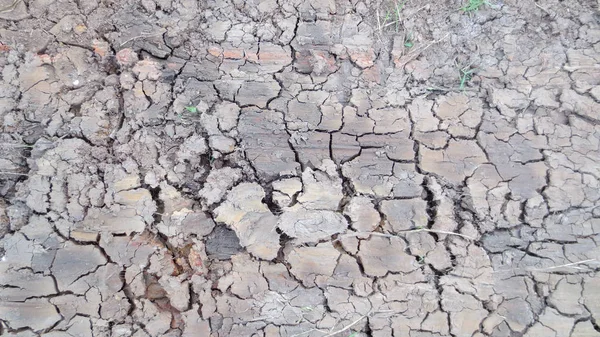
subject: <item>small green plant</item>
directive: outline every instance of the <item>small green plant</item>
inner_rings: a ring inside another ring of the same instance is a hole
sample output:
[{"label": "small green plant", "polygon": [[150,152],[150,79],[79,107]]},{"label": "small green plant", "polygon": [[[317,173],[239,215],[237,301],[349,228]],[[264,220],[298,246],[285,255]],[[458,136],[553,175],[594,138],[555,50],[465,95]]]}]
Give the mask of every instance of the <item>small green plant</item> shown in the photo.
[{"label": "small green plant", "polygon": [[347,337],[353,337],[358,336],[358,332],[354,332]]},{"label": "small green plant", "polygon": [[202,110],[197,107],[198,106],[189,105],[184,107],[183,111],[176,113],[176,115],[177,119],[182,123],[187,125],[198,121],[201,116],[200,114]]},{"label": "small green plant", "polygon": [[484,5],[490,5],[490,3],[486,0],[469,0],[468,4],[467,4],[463,7],[460,9],[465,13],[471,13],[478,10]]},{"label": "small green plant", "polygon": [[398,32],[400,28],[401,22],[401,12],[407,0],[402,1],[395,1],[392,7],[386,11],[385,15],[379,29],[381,30],[391,25],[395,25],[395,31]]},{"label": "small green plant", "polygon": [[460,90],[464,90],[466,85],[472,78],[473,74],[475,71],[475,69],[471,68],[470,64],[469,66],[463,67],[459,67],[459,88]]},{"label": "small green plant", "polygon": [[395,27],[397,33],[399,30],[400,22],[400,16],[402,8],[403,8],[406,1],[406,0],[401,2],[397,1],[395,4],[395,9],[394,7],[395,13],[396,24]]},{"label": "small green plant", "polygon": [[410,33],[406,35],[404,42],[404,46],[409,49],[413,47],[414,45],[411,34]]},{"label": "small green plant", "polygon": [[393,22],[389,23],[388,22],[391,18],[391,11],[386,11],[385,18],[384,16],[383,21],[381,25],[380,29],[382,29],[386,27],[391,24],[393,24]]},{"label": "small green plant", "polygon": [[197,113],[198,111],[197,107],[193,106],[186,106],[185,108],[188,112],[193,113]]}]

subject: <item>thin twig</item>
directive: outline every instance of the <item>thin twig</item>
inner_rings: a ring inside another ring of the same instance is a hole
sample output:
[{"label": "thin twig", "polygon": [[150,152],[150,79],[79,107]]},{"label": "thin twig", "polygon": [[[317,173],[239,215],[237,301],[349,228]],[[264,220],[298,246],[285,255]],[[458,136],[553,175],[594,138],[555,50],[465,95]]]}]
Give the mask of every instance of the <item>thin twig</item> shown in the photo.
[{"label": "thin twig", "polygon": [[423,228],[419,228],[417,229],[397,232],[396,234],[388,234],[376,232],[358,232],[343,234],[343,236],[358,236],[367,235],[385,237],[391,238],[392,237],[397,237],[403,234],[408,234],[422,232],[428,232],[433,233],[450,235],[454,235],[465,238],[472,241],[475,241],[475,238],[462,234],[448,231],[438,230]]},{"label": "thin twig", "polygon": [[3,8],[0,9],[0,13],[6,13],[11,12],[15,9],[17,5],[21,0],[14,0],[12,4]]},{"label": "thin twig", "polygon": [[314,328],[307,331],[292,335],[289,337],[297,337],[308,334],[312,332],[317,331],[322,333],[326,333],[325,331],[315,328]]},{"label": "thin twig", "polygon": [[424,51],[431,47],[431,46],[440,42],[446,39],[450,34],[451,33],[447,33],[445,36],[437,40],[435,40],[430,43],[419,50],[414,51],[413,53],[409,53],[408,55],[410,55],[414,53],[417,54],[419,54]]},{"label": "thin twig", "polygon": [[329,337],[334,336],[345,331],[349,330],[350,328],[358,323],[364,319],[368,316],[368,314],[362,316],[358,319],[351,323],[345,327],[339,330],[335,331],[321,337]]},{"label": "thin twig", "polygon": [[596,64],[595,65],[585,66],[570,66],[566,65],[562,67],[565,70],[569,72],[571,72],[579,70],[598,70],[596,69],[600,68],[600,65]]},{"label": "thin twig", "polygon": [[0,146],[15,147],[31,148],[35,147],[32,145],[23,144],[9,143],[0,143]]},{"label": "thin twig", "polygon": [[138,36],[135,36],[131,38],[126,40],[122,43],[121,42],[120,47],[136,39],[141,38],[157,36],[165,33],[167,31],[162,31],[158,33],[150,33],[142,34]]},{"label": "thin twig", "polygon": [[456,90],[456,89],[433,86],[429,86],[431,87],[426,88],[426,90],[431,91],[442,91],[447,92]]},{"label": "thin twig", "polygon": [[389,26],[396,24],[396,22],[394,21],[383,25],[384,26],[380,26],[379,30],[381,31],[383,29]]},{"label": "thin twig", "polygon": [[422,231],[434,233],[450,235],[454,235],[459,236],[472,241],[476,241],[474,240],[476,239],[470,236],[458,233],[447,231],[439,230],[425,229],[421,229]]},{"label": "thin twig", "polygon": [[10,172],[0,171],[0,174],[14,175],[25,176],[30,176],[32,175],[21,173]]},{"label": "thin twig", "polygon": [[399,1],[396,1],[395,7],[396,21],[396,32],[398,32],[400,24],[400,14],[406,0],[400,4],[399,5]]},{"label": "thin twig", "polygon": [[541,6],[536,2],[534,2],[535,6],[536,6],[546,13],[547,14],[552,18],[553,18],[557,15],[554,13],[553,13],[547,9]]},{"label": "thin twig", "polygon": [[[397,16],[396,20],[391,22],[387,23],[387,16],[386,19],[382,25],[380,21],[379,11],[379,7],[377,10],[378,30],[378,31],[382,32],[381,31],[389,26],[394,25],[396,25],[400,23],[399,16]],[[404,18],[405,20],[415,15],[421,11],[421,10],[425,9],[429,6],[425,5],[412,12],[412,13],[408,15]]]},{"label": "thin twig", "polygon": [[532,272],[550,272],[555,269],[563,268],[563,267],[579,269],[581,268],[574,266],[578,265],[593,262],[598,262],[598,260],[596,259],[589,259],[587,260],[579,261],[565,264],[556,266],[553,266],[545,268],[519,268],[500,270],[496,270],[492,272],[495,273],[515,271],[519,271],[520,270]]},{"label": "thin twig", "polygon": [[472,88],[466,87],[463,89],[462,90],[458,87],[443,87],[431,86],[425,89],[428,91],[434,91],[453,92],[473,92],[478,91]]},{"label": "thin twig", "polygon": [[425,9],[430,5],[426,5],[424,6],[423,6],[414,11],[406,16],[405,19],[411,18],[410,17],[415,15],[421,11],[421,10]]},{"label": "thin twig", "polygon": [[570,263],[562,265],[549,267],[545,268],[537,269],[532,269],[535,271],[542,271],[555,269],[565,267],[575,266],[576,265],[583,264],[595,261],[598,261],[595,259],[590,259],[586,260]]},{"label": "thin twig", "polygon": [[[329,337],[334,336],[345,331],[349,329],[355,325],[359,322],[373,314],[388,313],[392,313],[397,311],[393,310],[379,310],[377,311],[370,311],[365,315],[361,317],[355,321],[347,325],[341,329],[336,331],[331,332],[326,335],[320,337]],[[305,333],[316,330],[320,332],[323,332],[320,330],[314,329],[304,332]]]},{"label": "thin twig", "polygon": [[[402,62],[402,66],[406,65],[407,63],[411,61],[433,45],[441,42],[447,38],[450,34],[451,33],[447,33],[445,36],[437,40],[433,41],[425,46],[419,49],[416,49],[400,58],[399,62],[400,61]],[[399,67],[401,66],[396,66]]]}]

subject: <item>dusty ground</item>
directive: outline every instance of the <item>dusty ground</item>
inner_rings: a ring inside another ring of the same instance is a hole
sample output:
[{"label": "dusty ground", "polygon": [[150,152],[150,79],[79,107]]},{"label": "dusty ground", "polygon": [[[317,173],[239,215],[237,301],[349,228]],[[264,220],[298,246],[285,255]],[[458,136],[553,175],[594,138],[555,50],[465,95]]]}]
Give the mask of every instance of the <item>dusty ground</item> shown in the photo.
[{"label": "dusty ground", "polygon": [[397,22],[388,2],[348,0],[138,0],[0,0],[0,330],[2,336],[265,336],[531,337],[600,336],[600,16],[596,0],[494,1],[469,15],[459,10],[466,2],[455,0],[407,1]]}]

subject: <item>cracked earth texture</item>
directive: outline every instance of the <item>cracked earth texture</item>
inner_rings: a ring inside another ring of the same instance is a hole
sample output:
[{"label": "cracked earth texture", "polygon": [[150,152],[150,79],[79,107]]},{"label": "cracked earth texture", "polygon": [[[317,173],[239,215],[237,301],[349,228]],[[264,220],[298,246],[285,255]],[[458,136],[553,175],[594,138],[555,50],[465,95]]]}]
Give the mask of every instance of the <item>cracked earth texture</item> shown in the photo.
[{"label": "cracked earth texture", "polygon": [[[0,335],[26,337],[159,336],[518,337],[600,337],[600,15],[596,0],[495,1],[470,14],[460,12],[463,0],[406,1],[397,24],[384,16],[394,3],[380,0],[138,0],[0,0]],[[474,74],[461,89],[459,75],[472,70]]]}]

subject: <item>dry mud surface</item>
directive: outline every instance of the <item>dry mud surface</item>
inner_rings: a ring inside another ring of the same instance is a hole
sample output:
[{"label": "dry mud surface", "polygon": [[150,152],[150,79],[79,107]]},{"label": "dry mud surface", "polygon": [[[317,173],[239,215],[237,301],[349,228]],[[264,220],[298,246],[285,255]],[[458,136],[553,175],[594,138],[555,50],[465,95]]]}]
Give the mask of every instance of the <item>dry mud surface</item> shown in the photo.
[{"label": "dry mud surface", "polygon": [[495,1],[470,14],[462,13],[459,0],[406,1],[397,20],[390,2],[347,0],[140,0],[0,0],[0,336],[231,336],[564,337],[600,337],[600,16],[596,0]]}]

